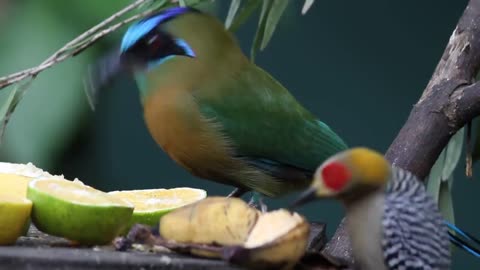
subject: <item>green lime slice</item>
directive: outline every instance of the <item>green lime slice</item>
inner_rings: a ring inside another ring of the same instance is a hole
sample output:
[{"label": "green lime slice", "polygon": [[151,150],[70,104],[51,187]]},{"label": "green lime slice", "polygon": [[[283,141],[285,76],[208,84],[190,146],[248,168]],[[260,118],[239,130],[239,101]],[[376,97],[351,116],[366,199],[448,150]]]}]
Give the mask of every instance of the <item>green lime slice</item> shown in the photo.
[{"label": "green lime slice", "polygon": [[34,225],[40,230],[51,235],[63,237],[83,245],[97,245],[110,243],[127,225],[131,217],[133,210],[133,205],[107,193],[95,189],[86,185],[79,181],[72,181],[56,179],[39,179],[33,181],[28,185],[27,198],[33,202],[32,215],[31,215]]},{"label": "green lime slice", "polygon": [[167,213],[168,213],[175,209],[198,201],[206,198],[207,194],[205,190],[185,187],[178,187],[180,188],[164,189],[152,189],[108,192],[110,194],[132,204],[135,208],[131,219],[127,228],[122,233],[126,233],[131,226],[137,223],[153,226],[158,225],[160,218]]}]

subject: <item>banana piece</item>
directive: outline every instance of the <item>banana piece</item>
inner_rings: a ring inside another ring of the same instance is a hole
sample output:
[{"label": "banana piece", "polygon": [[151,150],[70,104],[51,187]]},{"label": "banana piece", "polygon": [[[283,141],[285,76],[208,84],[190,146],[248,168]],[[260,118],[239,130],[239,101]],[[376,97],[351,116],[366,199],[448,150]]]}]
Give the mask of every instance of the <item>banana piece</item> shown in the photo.
[{"label": "banana piece", "polygon": [[209,197],[196,203],[182,207],[167,214],[160,219],[159,232],[162,237],[172,243],[179,243],[183,245],[182,251],[185,251],[184,244],[190,244],[189,252],[199,256],[219,258],[254,269],[291,269],[305,253],[307,244],[310,227],[306,219],[298,214],[282,209],[262,214],[254,208],[249,206],[242,200],[237,198],[215,197]]},{"label": "banana piece", "polygon": [[160,219],[159,231],[161,236],[166,239],[184,243],[208,244],[229,245],[241,245],[245,242],[257,220],[259,212],[240,199],[236,198],[214,197],[210,197],[193,204],[188,205],[173,211],[167,214]]}]

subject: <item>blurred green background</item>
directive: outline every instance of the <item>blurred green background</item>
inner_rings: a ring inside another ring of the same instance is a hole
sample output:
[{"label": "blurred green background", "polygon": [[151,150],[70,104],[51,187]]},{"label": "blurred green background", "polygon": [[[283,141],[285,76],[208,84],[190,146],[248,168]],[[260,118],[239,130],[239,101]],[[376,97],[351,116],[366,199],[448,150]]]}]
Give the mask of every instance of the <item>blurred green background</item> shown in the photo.
[{"label": "blurred green background", "polygon": [[[426,0],[422,1],[337,1],[317,0],[307,15],[301,16],[300,12],[303,1],[292,1],[266,50],[258,54],[256,62],[284,84],[303,104],[327,123],[352,146],[363,145],[385,151],[393,140],[428,81],[465,6],[467,1]],[[101,93],[100,104],[95,112],[90,111],[83,90],[82,82],[87,66],[109,48],[117,45],[125,28],[122,28],[83,53],[44,72],[34,82],[11,119],[0,154],[3,161],[32,162],[39,167],[72,179],[77,177],[88,184],[106,191],[122,189],[165,188],[184,186],[204,188],[211,195],[227,195],[231,188],[192,177],[166,156],[149,135],[144,124],[137,89],[131,80],[118,81],[110,88]],[[67,42],[125,5],[132,0],[101,1],[93,0],[72,1],[50,0],[0,0],[0,76],[38,64]],[[462,158],[455,175],[454,197],[457,224],[469,231],[480,234],[476,227],[480,222],[474,207],[479,202],[476,197],[480,188],[480,180],[475,177],[480,168],[476,165],[473,179],[465,179],[463,171],[465,164]],[[312,205],[301,209],[311,220],[328,221],[330,235],[342,216],[342,209],[338,204],[331,202]],[[256,29],[258,12],[236,33],[244,51],[248,53]],[[457,250],[453,269],[478,269],[480,261]],[[211,9],[224,21],[230,1],[217,1]],[[273,208],[284,205],[291,197],[266,201]],[[0,92],[0,99],[4,99],[11,87]]]}]

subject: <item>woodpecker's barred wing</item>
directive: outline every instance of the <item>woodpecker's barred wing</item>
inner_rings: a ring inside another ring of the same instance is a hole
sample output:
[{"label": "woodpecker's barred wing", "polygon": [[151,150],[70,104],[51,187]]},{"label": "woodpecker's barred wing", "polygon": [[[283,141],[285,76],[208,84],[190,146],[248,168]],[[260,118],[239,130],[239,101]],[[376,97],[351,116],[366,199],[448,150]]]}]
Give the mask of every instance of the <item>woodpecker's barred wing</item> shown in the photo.
[{"label": "woodpecker's barred wing", "polygon": [[385,204],[384,215],[382,222],[384,233],[382,241],[385,262],[389,269],[449,269],[450,263],[450,249],[447,228],[439,211],[434,201],[427,193],[422,183],[410,173],[400,169],[394,168],[394,179],[389,183]]}]

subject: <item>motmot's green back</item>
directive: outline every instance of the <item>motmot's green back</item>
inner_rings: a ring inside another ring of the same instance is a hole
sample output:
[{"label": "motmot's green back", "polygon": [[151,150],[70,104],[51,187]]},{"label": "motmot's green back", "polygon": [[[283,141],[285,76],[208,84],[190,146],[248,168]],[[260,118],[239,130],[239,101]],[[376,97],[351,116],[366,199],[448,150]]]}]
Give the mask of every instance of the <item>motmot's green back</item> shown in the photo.
[{"label": "motmot's green back", "polygon": [[238,78],[217,86],[215,98],[197,98],[201,111],[205,116],[221,123],[222,130],[233,143],[240,155],[248,157],[258,157],[308,170],[313,170],[319,165],[318,160],[324,160],[341,149],[347,148],[345,144],[327,125],[320,121],[311,113],[298,103],[296,99],[278,82],[262,69],[250,63],[238,72]]}]

